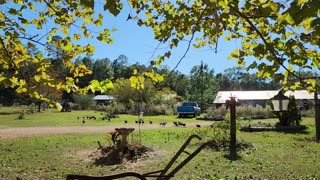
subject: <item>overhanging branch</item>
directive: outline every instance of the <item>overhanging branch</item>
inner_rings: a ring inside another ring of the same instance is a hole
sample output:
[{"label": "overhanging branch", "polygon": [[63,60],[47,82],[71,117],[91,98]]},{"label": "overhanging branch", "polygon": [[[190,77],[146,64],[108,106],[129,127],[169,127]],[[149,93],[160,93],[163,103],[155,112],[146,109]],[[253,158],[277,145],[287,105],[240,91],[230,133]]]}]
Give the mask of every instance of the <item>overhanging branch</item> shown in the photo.
[{"label": "overhanging branch", "polygon": [[283,60],[277,56],[275,49],[270,45],[264,37],[262,33],[259,30],[253,23],[250,19],[250,18],[247,17],[236,8],[232,6],[229,7],[240,16],[240,17],[245,19],[246,21],[253,29],[258,35],[266,46],[267,48],[267,49],[275,59],[280,65],[280,66],[284,68],[287,72],[295,77],[300,79],[300,77],[292,72],[284,65],[283,64]]}]

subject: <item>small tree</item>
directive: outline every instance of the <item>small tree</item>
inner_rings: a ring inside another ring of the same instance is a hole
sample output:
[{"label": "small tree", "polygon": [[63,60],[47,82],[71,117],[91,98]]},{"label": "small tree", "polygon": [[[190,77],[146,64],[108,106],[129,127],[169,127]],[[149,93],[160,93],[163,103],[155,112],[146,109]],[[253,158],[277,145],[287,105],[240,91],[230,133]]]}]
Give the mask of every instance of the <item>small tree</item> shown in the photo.
[{"label": "small tree", "polygon": [[300,124],[301,118],[301,114],[298,109],[297,104],[297,102],[294,96],[290,96],[288,107],[288,111],[284,112],[275,112],[275,114],[279,119],[279,123],[277,123],[281,126],[289,126],[293,124],[298,125]]},{"label": "small tree", "polygon": [[301,119],[302,121],[301,117],[301,114],[298,109],[297,102],[297,101],[294,96],[290,96],[290,98],[288,108],[288,121],[289,125],[291,124],[300,125]]}]

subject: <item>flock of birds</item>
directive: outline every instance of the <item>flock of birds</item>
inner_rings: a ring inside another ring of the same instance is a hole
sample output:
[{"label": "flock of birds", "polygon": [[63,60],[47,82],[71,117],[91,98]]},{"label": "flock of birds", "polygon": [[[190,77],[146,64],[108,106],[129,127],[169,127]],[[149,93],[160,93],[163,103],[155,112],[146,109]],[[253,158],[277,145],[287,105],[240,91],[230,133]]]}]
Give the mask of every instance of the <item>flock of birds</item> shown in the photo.
[{"label": "flock of birds", "polygon": [[[82,124],[85,124],[86,122],[86,120],[94,120],[98,119],[94,116],[82,116],[82,118],[78,116],[77,118],[78,120],[82,120]],[[186,123],[178,122],[173,122],[174,125],[178,127],[185,127],[186,125]],[[139,120],[135,120],[135,123],[141,125],[142,125],[146,122],[144,120],[140,119]],[[161,123],[160,121],[160,126],[166,126],[167,124],[167,122],[166,121],[162,121]],[[108,122],[112,120],[109,118],[104,118],[103,116],[102,120],[107,120]],[[200,128],[201,126],[200,124],[196,124],[196,127]],[[124,120],[124,123],[127,124],[128,122],[128,120]],[[149,124],[153,124],[153,121],[149,121]],[[214,127],[212,123],[210,126],[213,127]]]},{"label": "flock of birds", "polygon": [[[82,124],[85,124],[86,122],[86,120],[94,120],[98,119],[94,116],[83,116],[82,119]],[[78,115],[77,119],[80,120],[81,119]]]}]

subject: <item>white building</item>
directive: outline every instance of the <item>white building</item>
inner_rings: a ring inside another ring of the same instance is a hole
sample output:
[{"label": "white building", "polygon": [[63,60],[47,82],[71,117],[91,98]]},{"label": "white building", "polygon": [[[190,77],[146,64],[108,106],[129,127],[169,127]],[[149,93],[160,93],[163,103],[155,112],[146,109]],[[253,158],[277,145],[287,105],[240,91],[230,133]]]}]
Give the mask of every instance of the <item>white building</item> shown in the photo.
[{"label": "white building", "polygon": [[97,96],[93,97],[93,101],[94,100],[98,103],[106,105],[111,103],[114,98],[112,97],[114,96],[106,95],[95,95]]},{"label": "white building", "polygon": [[[230,99],[230,97],[235,97],[239,100],[241,104],[250,104],[253,106],[259,105],[265,107],[268,100],[269,100],[276,95],[279,91],[277,90],[262,90],[260,91],[219,91],[213,102],[213,104],[218,106],[225,103],[226,101]],[[292,96],[293,95],[297,101],[298,100],[302,101],[305,100],[312,100],[314,99],[314,95],[312,92],[311,95],[308,91],[304,90],[297,90],[295,91],[287,91],[284,95],[288,97]]]}]

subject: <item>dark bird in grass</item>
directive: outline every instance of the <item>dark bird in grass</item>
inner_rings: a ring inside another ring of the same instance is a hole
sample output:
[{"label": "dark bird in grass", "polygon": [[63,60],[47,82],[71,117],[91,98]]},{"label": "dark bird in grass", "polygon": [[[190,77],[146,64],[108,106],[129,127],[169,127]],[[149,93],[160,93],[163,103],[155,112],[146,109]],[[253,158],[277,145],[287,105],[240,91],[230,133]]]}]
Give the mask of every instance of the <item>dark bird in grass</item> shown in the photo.
[{"label": "dark bird in grass", "polygon": [[127,119],[126,121],[125,119],[124,123],[128,123]]},{"label": "dark bird in grass", "polygon": [[112,121],[110,120],[112,119],[108,118],[108,122]]},{"label": "dark bird in grass", "polygon": [[138,124],[139,122],[140,121],[136,120],[135,123]]},{"label": "dark bird in grass", "polygon": [[162,126],[164,126],[168,123],[166,122],[160,122],[161,127]]},{"label": "dark bird in grass", "polygon": [[144,124],[144,120],[140,119],[142,120],[139,120],[139,124]]},{"label": "dark bird in grass", "polygon": [[202,126],[198,124],[195,126],[200,128]]},{"label": "dark bird in grass", "polygon": [[85,120],[83,120],[82,123],[83,125],[85,122]]},{"label": "dark bird in grass", "polygon": [[79,119],[79,116],[76,118]]},{"label": "dark bird in grass", "polygon": [[178,122],[178,125],[185,126],[186,126],[186,124],[181,122]]},{"label": "dark bird in grass", "polygon": [[213,128],[215,126],[212,124],[209,126]]},{"label": "dark bird in grass", "polygon": [[151,124],[154,122],[150,121],[148,122]]}]

